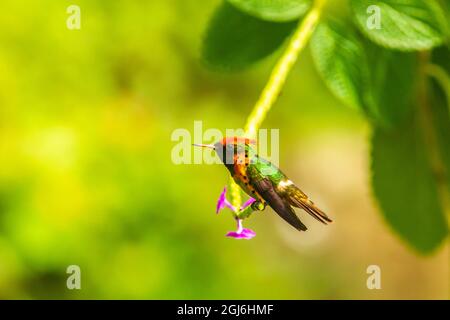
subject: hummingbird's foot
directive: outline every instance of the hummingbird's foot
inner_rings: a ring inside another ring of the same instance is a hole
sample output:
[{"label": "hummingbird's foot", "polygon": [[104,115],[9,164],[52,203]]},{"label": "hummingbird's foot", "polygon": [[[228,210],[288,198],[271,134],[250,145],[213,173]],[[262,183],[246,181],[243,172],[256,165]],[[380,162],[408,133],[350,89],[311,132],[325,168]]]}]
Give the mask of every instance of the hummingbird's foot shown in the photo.
[{"label": "hummingbird's foot", "polygon": [[249,217],[252,213],[256,211],[260,211],[264,210],[265,206],[266,205],[252,198],[251,198],[245,202],[240,211],[236,214],[239,219],[244,219]]},{"label": "hummingbird's foot", "polygon": [[221,210],[226,207],[233,211],[234,212],[236,212],[236,208],[226,199],[226,191],[227,191],[226,187],[225,187],[219,197],[216,208],[216,213],[217,215],[220,211]]},{"label": "hummingbird's foot", "polygon": [[225,235],[228,237],[232,237],[236,239],[247,239],[247,240],[251,239],[256,236],[256,234],[253,230],[245,228],[243,228],[242,221],[243,220],[238,218],[236,219],[237,223],[237,230],[235,231],[229,232]]}]

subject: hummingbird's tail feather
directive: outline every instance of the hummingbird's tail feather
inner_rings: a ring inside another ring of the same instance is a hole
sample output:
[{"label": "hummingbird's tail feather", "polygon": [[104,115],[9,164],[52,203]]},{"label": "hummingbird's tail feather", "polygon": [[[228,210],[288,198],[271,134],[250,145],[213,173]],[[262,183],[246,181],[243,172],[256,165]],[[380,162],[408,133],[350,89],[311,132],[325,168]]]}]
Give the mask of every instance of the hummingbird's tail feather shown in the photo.
[{"label": "hummingbird's tail feather", "polygon": [[317,220],[325,224],[332,222],[332,220],[321,210],[317,206],[297,187],[293,183],[286,188],[286,192],[288,196],[289,202],[294,206],[300,208],[304,210]]},{"label": "hummingbird's tail feather", "polygon": [[254,186],[256,190],[261,196],[277,214],[292,226],[300,231],[306,231],[307,227],[302,223],[293,210],[288,202],[278,195],[274,188],[273,184],[267,179],[262,179],[254,182]]}]

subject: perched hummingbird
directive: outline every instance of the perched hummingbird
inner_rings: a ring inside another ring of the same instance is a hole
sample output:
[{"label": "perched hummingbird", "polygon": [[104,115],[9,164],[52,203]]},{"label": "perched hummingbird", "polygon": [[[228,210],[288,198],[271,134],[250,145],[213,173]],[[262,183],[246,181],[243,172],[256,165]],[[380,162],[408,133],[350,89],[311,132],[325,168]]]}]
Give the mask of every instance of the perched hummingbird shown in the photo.
[{"label": "perched hummingbird", "polygon": [[292,207],[302,208],[304,210],[317,220],[325,224],[333,221],[322,211],[290,180],[286,176],[281,170],[269,161],[258,156],[252,146],[256,141],[247,138],[239,137],[225,137],[220,141],[212,145],[198,144],[193,144],[196,146],[205,147],[213,149],[230,172],[234,180],[248,195],[256,200],[252,205],[253,210],[264,210],[267,204],[283,219],[299,231],[307,231],[306,227],[300,220],[295,213]]}]

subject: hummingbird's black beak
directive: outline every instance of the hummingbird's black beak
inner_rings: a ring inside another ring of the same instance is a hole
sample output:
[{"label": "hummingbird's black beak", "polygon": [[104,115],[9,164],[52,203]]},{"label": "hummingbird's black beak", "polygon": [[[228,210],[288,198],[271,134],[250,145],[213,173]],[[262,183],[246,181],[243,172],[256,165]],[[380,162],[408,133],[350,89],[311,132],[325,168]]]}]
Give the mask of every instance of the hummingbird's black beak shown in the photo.
[{"label": "hummingbird's black beak", "polygon": [[194,146],[200,147],[204,147],[208,148],[215,149],[215,146],[214,145],[206,144],[191,144]]}]

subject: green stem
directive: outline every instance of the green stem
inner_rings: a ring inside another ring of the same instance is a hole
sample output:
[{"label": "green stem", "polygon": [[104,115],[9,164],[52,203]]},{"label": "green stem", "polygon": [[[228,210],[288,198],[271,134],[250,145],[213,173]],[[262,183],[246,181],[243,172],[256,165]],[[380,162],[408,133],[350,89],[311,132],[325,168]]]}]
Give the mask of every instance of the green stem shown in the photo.
[{"label": "green stem", "polygon": [[246,136],[252,138],[256,137],[256,133],[267,114],[279,96],[288,75],[297,60],[299,54],[306,46],[312,34],[316,27],[320,17],[325,0],[316,0],[315,5],[298,26],[291,38],[288,45],[272,71],[269,79],[247,120],[245,127]]},{"label": "green stem", "polygon": [[[268,81],[247,120],[245,127],[245,135],[250,138],[255,138],[257,131],[271,108],[279,96],[289,73],[297,60],[299,53],[305,48],[311,37],[319,21],[326,0],[316,0],[313,7],[299,24],[291,38],[285,50],[272,71]],[[232,202],[235,207],[239,208],[241,203],[239,186],[231,179],[230,185]]]}]

